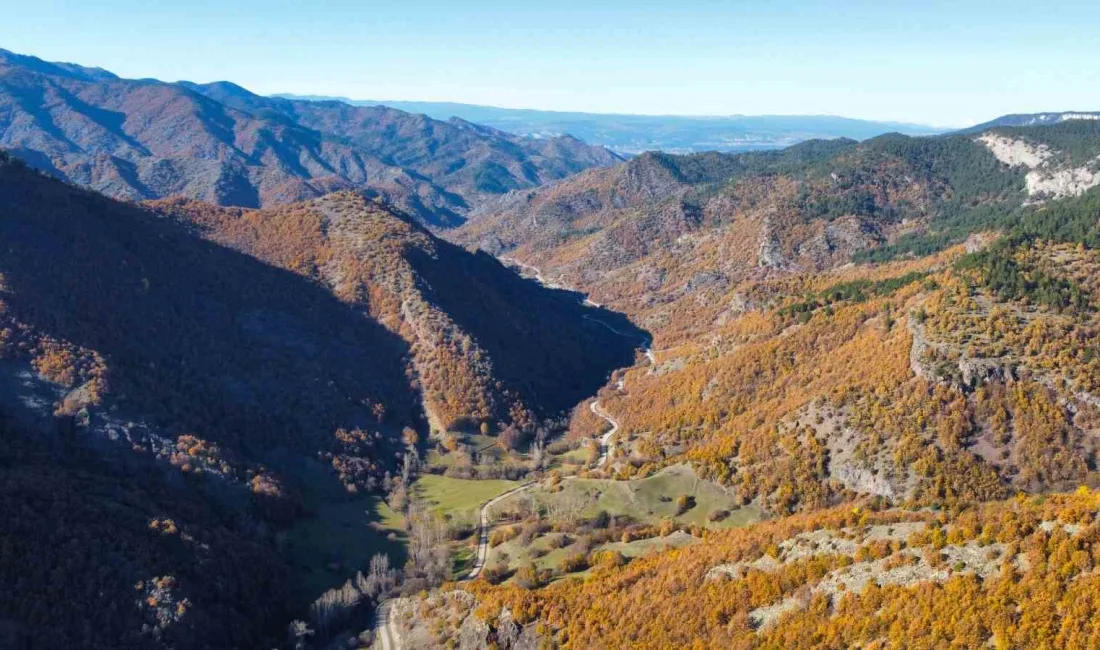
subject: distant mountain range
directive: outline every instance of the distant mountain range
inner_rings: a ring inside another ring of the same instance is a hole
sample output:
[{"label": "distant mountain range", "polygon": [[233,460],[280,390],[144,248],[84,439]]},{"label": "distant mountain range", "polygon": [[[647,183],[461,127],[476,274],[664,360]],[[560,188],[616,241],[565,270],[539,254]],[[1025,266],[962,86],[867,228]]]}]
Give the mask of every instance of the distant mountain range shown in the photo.
[{"label": "distant mountain range", "polygon": [[995,119],[963,130],[963,132],[982,132],[991,128],[1015,126],[1040,126],[1054,124],[1070,120],[1100,120],[1100,112],[1094,111],[1067,111],[1065,112],[1054,112],[1023,114],[1011,114],[1002,116]]},{"label": "distant mountain range", "polygon": [[686,153],[712,150],[730,152],[780,148],[813,139],[851,138],[861,140],[890,132],[897,132],[909,135],[931,135],[943,130],[921,125],[863,120],[823,115],[700,116],[662,116],[549,111],[492,107],[457,103],[433,102],[356,100],[340,97],[281,94],[282,98],[318,101],[337,101],[359,106],[385,106],[442,120],[456,118],[480,124],[521,136],[547,138],[568,134],[592,144],[606,147],[621,153],[634,154],[657,150],[673,153]]},{"label": "distant mountain range", "polygon": [[122,79],[109,72],[72,64],[59,64],[0,50],[0,146],[50,174],[125,200],[147,200],[179,195],[229,206],[264,207],[312,198],[340,189],[368,189],[427,224],[450,227],[461,222],[473,203],[487,196],[557,180],[588,167],[619,163],[620,157],[601,147],[591,147],[571,137],[543,139],[525,138],[456,119],[444,122],[383,107],[356,107],[337,102],[311,102],[261,97],[229,82],[201,84]]}]

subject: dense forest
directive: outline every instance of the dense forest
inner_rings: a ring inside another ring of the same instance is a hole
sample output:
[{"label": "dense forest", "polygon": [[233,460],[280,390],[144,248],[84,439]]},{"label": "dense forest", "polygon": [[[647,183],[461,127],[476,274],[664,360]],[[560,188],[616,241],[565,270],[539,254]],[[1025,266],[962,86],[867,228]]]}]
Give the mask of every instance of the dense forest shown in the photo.
[{"label": "dense forest", "polygon": [[[919,139],[891,135],[820,151],[793,166],[776,166],[780,153],[754,167],[670,157],[631,161],[629,171],[598,171],[540,191],[464,228],[471,242],[487,245],[582,288],[654,333],[654,363],[627,370],[617,390],[601,392],[601,407],[618,415],[620,428],[608,475],[632,484],[684,464],[732,492],[743,507],[761,507],[775,522],[722,532],[672,523],[693,542],[664,535],[651,553],[604,563],[610,544],[594,544],[588,556],[535,583],[525,577],[470,583],[478,614],[499,644],[516,624],[561,647],[941,647],[1090,647],[1093,631],[1088,612],[1098,462],[1098,264],[1095,124],[1070,121],[1053,126]],[[535,218],[542,225],[509,241],[484,235]],[[677,169],[708,165],[713,177]],[[642,181],[651,193],[629,195]]]}]

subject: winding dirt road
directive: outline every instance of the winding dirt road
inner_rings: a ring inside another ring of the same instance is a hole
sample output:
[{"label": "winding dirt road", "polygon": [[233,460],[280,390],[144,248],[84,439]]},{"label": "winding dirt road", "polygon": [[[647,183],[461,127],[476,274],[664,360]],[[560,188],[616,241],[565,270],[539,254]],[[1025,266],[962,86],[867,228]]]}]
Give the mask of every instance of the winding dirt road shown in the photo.
[{"label": "winding dirt road", "polygon": [[[601,467],[607,463],[614,450],[614,446],[611,441],[620,428],[620,423],[604,410],[600,405],[598,400],[594,400],[590,406],[591,412],[611,424],[611,429],[600,438],[601,452],[597,465]],[[531,275],[541,284],[549,288],[565,290],[584,295],[584,304],[598,308],[602,306],[592,301],[584,294],[570,287],[546,279],[539,268],[533,266],[512,258],[501,256],[500,261],[515,266]],[[631,333],[622,331],[607,323],[590,315],[584,315],[584,318],[596,323],[621,336],[632,338],[637,338],[641,341],[646,359],[651,366],[656,364],[656,357],[652,349],[652,340],[648,337],[638,337]],[[618,381],[616,388],[621,391],[625,390],[625,377]],[[471,577],[477,577],[475,572]]]},{"label": "winding dirt road", "polygon": [[538,268],[524,263],[511,257],[502,256],[498,258],[501,262],[518,267],[532,276],[538,283],[547,288],[567,291],[584,295],[583,304],[590,307],[601,308],[602,305],[593,301],[585,294],[571,287],[552,281],[546,279]]},{"label": "winding dirt road", "polygon": [[619,429],[619,423],[605,411],[601,407],[598,400],[594,400],[590,405],[590,409],[594,414],[608,422],[612,428],[600,438],[601,454],[597,462],[597,467],[605,466],[614,450],[612,439]]},{"label": "winding dirt road", "polygon": [[374,626],[376,639],[381,641],[382,650],[401,650],[400,635],[396,632],[394,623],[391,619],[391,612],[394,600],[390,599],[380,603],[376,611],[375,625]]},{"label": "winding dirt road", "polygon": [[487,556],[489,545],[489,535],[490,527],[489,514],[490,508],[504,500],[535,485],[535,482],[528,482],[497,496],[483,504],[479,512],[479,538],[474,565],[467,575],[466,580],[476,579],[483,569]]}]

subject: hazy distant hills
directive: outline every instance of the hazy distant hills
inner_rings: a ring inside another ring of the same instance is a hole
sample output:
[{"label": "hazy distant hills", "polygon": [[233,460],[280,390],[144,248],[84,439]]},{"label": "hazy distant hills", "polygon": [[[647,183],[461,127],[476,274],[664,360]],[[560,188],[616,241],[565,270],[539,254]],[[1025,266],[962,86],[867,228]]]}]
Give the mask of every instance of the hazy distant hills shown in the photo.
[{"label": "hazy distant hills", "polygon": [[620,158],[606,149],[589,146],[572,138],[531,139],[459,121],[442,122],[388,108],[355,107],[335,102],[307,102],[264,98],[231,83],[195,84],[123,79],[103,70],[49,62],[0,50],[0,146],[51,174],[121,199],[142,200],[180,195],[224,205],[247,207],[269,206],[313,198],[338,189],[369,189],[425,223],[445,226],[460,223],[472,204],[486,196],[541,184],[590,167],[617,163]]},{"label": "hazy distant hills", "polygon": [[674,153],[685,153],[712,150],[731,152],[779,148],[812,139],[850,138],[860,140],[891,132],[913,135],[926,135],[940,132],[935,128],[912,124],[872,121],[820,115],[727,116],[707,117],[630,115],[512,109],[456,103],[436,102],[353,100],[344,98],[288,95],[279,97],[314,100],[335,100],[359,106],[381,105],[442,120],[455,117],[519,135],[533,137],[551,137],[568,134],[591,144],[603,146],[623,153],[634,154],[656,150]]}]

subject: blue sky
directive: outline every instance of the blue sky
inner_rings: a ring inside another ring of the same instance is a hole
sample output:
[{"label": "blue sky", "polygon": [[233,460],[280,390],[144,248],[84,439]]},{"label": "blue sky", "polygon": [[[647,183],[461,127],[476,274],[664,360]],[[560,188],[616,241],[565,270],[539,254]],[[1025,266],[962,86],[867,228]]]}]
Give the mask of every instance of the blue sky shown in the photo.
[{"label": "blue sky", "polygon": [[1052,110],[1100,110],[1100,2],[1015,0],[941,2],[861,1],[856,0],[765,2],[702,0],[556,0],[552,2],[480,0],[323,1],[295,0],[142,0],[0,0],[0,47],[45,58],[105,67],[123,76],[200,81],[229,79],[257,92],[341,95],[356,98],[454,101],[513,107],[631,113],[703,115],[752,114],[829,114],[954,126],[970,124],[1006,113]]}]

